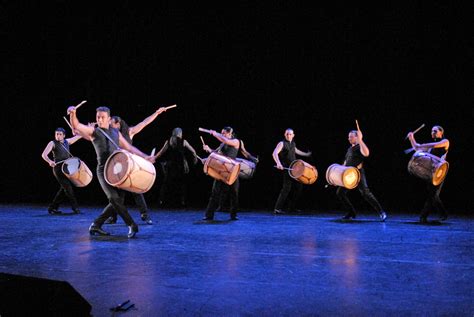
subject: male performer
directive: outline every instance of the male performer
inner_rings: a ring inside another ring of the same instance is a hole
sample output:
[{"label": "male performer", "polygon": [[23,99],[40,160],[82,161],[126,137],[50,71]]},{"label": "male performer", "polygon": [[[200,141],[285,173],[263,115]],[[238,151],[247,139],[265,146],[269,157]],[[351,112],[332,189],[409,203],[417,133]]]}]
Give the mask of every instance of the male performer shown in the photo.
[{"label": "male performer", "polygon": [[[311,156],[312,152],[303,152],[299,150],[293,140],[295,135],[293,129],[289,128],[285,130],[284,136],[284,140],[280,141],[275,148],[272,155],[278,169],[282,170],[289,167],[292,162],[296,159],[296,155],[307,157]],[[284,214],[283,208],[286,200],[293,186],[295,192],[294,193],[292,199],[289,200],[288,205],[290,211],[296,211],[296,204],[301,193],[302,188],[302,184],[291,178],[289,174],[285,171],[283,174],[283,184],[274,208],[274,214]]]},{"label": "male performer", "polygon": [[[161,107],[151,115],[135,126],[129,127],[127,123],[119,116],[113,116],[111,119],[111,127],[119,130],[122,135],[127,141],[128,143],[133,144],[133,137],[140,132],[144,128],[156,119],[156,117],[167,110],[165,107]],[[143,194],[135,193],[131,193],[138,208],[140,212],[140,217],[145,223],[149,225],[154,224],[148,213],[148,208]],[[117,212],[113,211],[112,216],[106,220],[105,224],[112,224],[116,223],[117,219]]]},{"label": "male performer", "polygon": [[186,186],[185,175],[189,173],[189,164],[185,155],[185,149],[189,151],[194,156],[193,163],[197,164],[197,155],[195,150],[183,136],[183,132],[181,128],[177,127],[172,132],[171,137],[166,141],[161,149],[157,154],[155,158],[157,159],[166,154],[166,158],[163,164],[164,170],[164,177],[160,191],[160,205],[164,205],[167,200],[166,198],[169,187],[173,187],[176,189],[173,194],[168,196],[173,196],[180,199],[179,200],[181,207],[186,207]]},{"label": "male performer", "polygon": [[[430,143],[418,144],[414,137],[414,132],[409,132],[408,137],[412,146],[416,150],[428,151],[430,153],[445,160],[447,154],[449,149],[450,143],[448,139],[444,138],[444,129],[438,125],[432,126],[431,135],[434,142]],[[447,218],[447,212],[439,196],[444,182],[436,186],[429,182],[427,186],[428,196],[420,216],[420,223],[428,223],[427,217],[433,209],[437,209],[439,213],[439,219],[444,222]]]},{"label": "male performer", "polygon": [[[370,190],[368,186],[363,165],[364,159],[370,155],[369,150],[363,139],[363,135],[359,128],[358,130],[351,130],[348,135],[348,140],[351,145],[347,151],[343,165],[347,166],[358,167],[360,174],[360,180],[357,188],[361,194],[365,201],[367,201],[379,214],[381,221],[385,221],[387,214],[382,208],[380,204]],[[348,189],[340,186],[337,190],[337,195],[348,212],[342,219],[349,220],[356,217],[355,209],[347,196]]]},{"label": "male performer", "polygon": [[109,157],[119,146],[132,153],[140,156],[154,163],[154,157],[146,155],[126,141],[126,140],[117,129],[110,127],[110,109],[106,107],[100,107],[96,109],[96,120],[98,127],[94,128],[83,124],[79,122],[76,112],[76,107],[69,107],[68,111],[73,129],[80,135],[86,139],[92,142],[97,155],[97,177],[102,188],[110,203],[105,207],[101,215],[95,219],[89,228],[90,235],[110,235],[105,231],[101,227],[107,218],[108,219],[114,210],[120,215],[129,228],[128,237],[133,238],[138,231],[138,227],[128,212],[124,204],[124,191],[110,185],[105,181],[104,174],[105,163]]},{"label": "male performer", "polygon": [[[72,205],[72,209],[75,214],[79,214],[78,203],[74,194],[73,185],[69,179],[62,173],[63,162],[73,156],[69,152],[69,146],[81,138],[81,136],[77,135],[71,138],[65,139],[66,132],[63,128],[59,127],[55,131],[55,140],[49,142],[42,153],[42,157],[53,169],[53,174],[58,182],[60,187],[48,209],[48,214],[61,214],[62,212],[58,210],[60,204],[66,196]],[[52,151],[53,161],[48,157]]]},{"label": "male performer", "polygon": [[[203,220],[209,221],[214,219],[214,214],[219,204],[223,190],[226,186],[228,188],[230,197],[230,220],[238,220],[237,216],[238,202],[239,179],[237,178],[231,186],[219,180],[214,180],[212,191],[206,211],[205,216]],[[216,150],[212,150],[208,145],[203,145],[203,149],[208,153],[215,152],[233,159],[235,159],[238,153],[240,145],[239,140],[234,137],[233,130],[231,127],[224,127],[220,134],[212,129],[209,133],[222,142]]]}]

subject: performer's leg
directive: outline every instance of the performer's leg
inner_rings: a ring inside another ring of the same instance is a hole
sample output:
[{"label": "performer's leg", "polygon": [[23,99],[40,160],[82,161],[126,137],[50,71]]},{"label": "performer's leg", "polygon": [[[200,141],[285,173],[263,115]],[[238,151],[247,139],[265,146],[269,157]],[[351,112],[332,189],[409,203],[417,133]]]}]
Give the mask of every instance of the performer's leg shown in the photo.
[{"label": "performer's leg", "polygon": [[222,187],[226,184],[222,182],[217,180],[214,180],[214,181],[211,194],[206,211],[205,216],[205,220],[212,220],[214,217],[214,213],[218,205],[222,188]]},{"label": "performer's leg", "polygon": [[442,187],[444,183],[444,181],[439,185],[438,185],[436,190],[435,193],[434,200],[434,204],[438,211],[441,222],[442,221],[446,220],[448,216],[447,210],[445,208],[443,203],[440,198],[440,195]]},{"label": "performer's leg", "polygon": [[336,192],[337,196],[342,204],[344,209],[348,212],[347,213],[343,218],[344,219],[348,219],[355,218],[356,216],[356,212],[354,207],[351,202],[347,196],[348,189],[347,189],[343,187],[339,187]]},{"label": "performer's leg", "polygon": [[293,190],[293,194],[289,202],[289,210],[292,211],[298,211],[297,208],[297,204],[301,195],[303,187],[303,184],[302,184],[297,181],[291,178]]},{"label": "performer's leg", "polygon": [[427,194],[427,198],[426,200],[423,208],[420,215],[420,221],[421,223],[425,223],[427,222],[427,218],[432,211],[432,210],[436,208],[435,205],[435,201],[436,193],[438,188],[430,183],[428,183],[426,188]]},{"label": "performer's leg", "polygon": [[278,213],[282,212],[283,207],[286,200],[291,190],[292,184],[292,180],[290,176],[285,172],[283,174],[283,179],[282,188],[279,194],[277,201],[275,205],[274,212]]},{"label": "performer's leg", "polygon": [[133,193],[132,193],[135,203],[137,206],[139,210],[141,219],[147,224],[151,225],[153,222],[150,217],[148,213],[148,208],[143,194]]},{"label": "performer's leg", "polygon": [[385,212],[384,212],[382,207],[376,198],[370,190],[368,186],[366,178],[364,169],[360,169],[360,181],[358,187],[357,187],[363,198],[370,204],[372,208],[378,212],[381,218],[382,218],[383,215],[385,221],[386,216]]},{"label": "performer's leg", "polygon": [[239,178],[237,178],[235,182],[232,185],[228,186],[228,190],[230,202],[230,208],[229,206],[230,212],[230,216],[231,220],[238,220],[237,215],[237,213],[239,205],[239,196],[238,198],[239,192]]},{"label": "performer's leg", "polygon": [[48,208],[48,212],[52,214],[57,213],[61,213],[58,209],[60,205],[64,200],[67,197],[62,182],[61,175],[65,177],[62,173],[61,168],[61,163],[60,165],[56,165],[53,169],[53,174],[60,186],[56,194]]}]

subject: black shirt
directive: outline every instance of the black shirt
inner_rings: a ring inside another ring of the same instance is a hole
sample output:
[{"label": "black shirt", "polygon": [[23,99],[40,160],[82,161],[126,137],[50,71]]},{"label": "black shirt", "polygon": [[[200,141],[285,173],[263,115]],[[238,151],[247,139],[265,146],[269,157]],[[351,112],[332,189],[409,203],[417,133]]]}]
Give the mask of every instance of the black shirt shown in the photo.
[{"label": "black shirt", "polygon": [[360,146],[361,145],[357,144],[348,148],[345,158],[346,164],[344,165],[349,166],[356,167],[360,164],[363,163],[365,157],[362,154],[360,150]]},{"label": "black shirt", "polygon": [[62,144],[60,141],[55,140],[53,141],[54,145],[52,151],[54,163],[55,162],[63,161],[71,157],[69,153],[69,144],[66,139]]},{"label": "black shirt", "polygon": [[112,128],[106,129],[98,128],[98,127],[94,129],[93,136],[94,138],[92,142],[97,155],[98,166],[104,166],[106,162],[109,157],[117,148],[99,129],[106,133],[118,146],[119,142],[119,133],[118,129]]},{"label": "black shirt", "polygon": [[[441,157],[447,153],[447,151],[444,147],[442,148],[431,148],[429,151],[429,153],[438,157]],[[438,142],[445,139],[434,139],[434,142]]]},{"label": "black shirt", "polygon": [[288,167],[295,159],[296,161],[296,155],[295,151],[296,149],[296,145],[294,141],[290,142],[285,139],[285,140],[281,141],[283,142],[283,147],[279,154],[278,154],[280,161],[282,165]]},{"label": "black shirt", "polygon": [[[231,158],[234,159],[236,158],[239,151],[239,148],[236,148],[232,146],[222,143],[220,147],[220,151],[219,152],[223,155]],[[240,145],[240,142],[239,143]]]}]

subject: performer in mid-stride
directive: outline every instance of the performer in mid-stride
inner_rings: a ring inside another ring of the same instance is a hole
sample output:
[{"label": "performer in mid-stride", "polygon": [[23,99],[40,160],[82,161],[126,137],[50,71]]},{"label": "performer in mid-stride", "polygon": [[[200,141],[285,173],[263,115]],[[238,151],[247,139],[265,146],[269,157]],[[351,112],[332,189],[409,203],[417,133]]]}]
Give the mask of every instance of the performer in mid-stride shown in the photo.
[{"label": "performer in mid-stride", "polygon": [[[214,214],[221,200],[221,196],[225,187],[228,187],[230,203],[230,220],[238,220],[237,214],[238,206],[238,199],[239,181],[238,177],[232,185],[228,185],[222,181],[215,179],[213,185],[211,194],[203,220],[209,221],[214,219]],[[208,145],[203,145],[203,149],[208,153],[215,152],[235,160],[239,151],[240,141],[234,136],[232,127],[227,126],[222,129],[221,134],[211,129],[209,133],[221,142],[220,146],[216,150],[212,150]]]},{"label": "performer in mid-stride", "polygon": [[76,107],[69,107],[68,112],[70,115],[70,121],[77,134],[81,135],[83,138],[91,141],[97,154],[97,177],[101,187],[110,202],[89,227],[89,233],[92,235],[109,235],[109,233],[103,230],[102,226],[107,219],[111,216],[114,210],[118,213],[129,228],[128,237],[133,238],[138,231],[138,227],[128,212],[124,202],[124,191],[108,184],[105,179],[104,173],[106,161],[116,149],[115,144],[128,151],[154,163],[154,156],[148,156],[130,144],[117,129],[110,127],[110,109],[106,107],[100,107],[96,109],[96,117],[97,127],[87,126],[79,122],[76,113]]},{"label": "performer in mid-stride", "polygon": [[[55,140],[49,142],[42,153],[42,157],[52,168],[53,174],[60,186],[58,191],[48,208],[48,214],[61,214],[62,212],[58,208],[66,196],[71,203],[72,209],[75,214],[79,214],[80,212],[71,181],[63,174],[62,170],[63,162],[73,156],[69,152],[69,146],[74,143],[82,137],[78,135],[65,139],[66,133],[65,129],[58,127],[55,131]],[[53,161],[48,157],[51,152],[53,156]]]},{"label": "performer in mid-stride", "polygon": [[[275,148],[272,156],[276,164],[276,168],[283,170],[289,167],[294,160],[296,160],[296,155],[307,157],[311,156],[312,152],[304,152],[298,149],[294,141],[293,140],[295,135],[293,129],[289,128],[285,130],[284,136],[284,140],[280,141]],[[296,204],[301,193],[303,185],[292,178],[290,176],[287,172],[283,172],[283,184],[273,211],[274,214],[281,214],[285,213],[283,210],[285,202],[293,186],[294,190],[293,196],[288,203],[288,207],[290,211],[296,211]]]},{"label": "performer in mid-stride", "polygon": [[[438,125],[434,125],[431,130],[431,136],[434,142],[430,143],[418,144],[415,139],[413,131],[407,134],[412,146],[416,150],[427,151],[431,154],[441,158],[443,160],[445,160],[449,149],[450,144],[449,140],[444,137],[444,129]],[[447,220],[448,214],[440,198],[440,193],[445,180],[436,186],[431,183],[428,183],[427,188],[427,197],[419,219],[421,223],[428,223],[427,217],[433,210],[437,210],[439,213],[439,220],[443,221]]]},{"label": "performer in mid-stride", "polygon": [[[381,221],[385,221],[387,215],[378,201],[369,188],[367,182],[363,163],[365,158],[370,154],[369,149],[363,140],[363,135],[358,126],[358,130],[353,130],[349,132],[348,139],[350,146],[346,153],[345,160],[343,165],[355,167],[360,171],[360,180],[357,188],[364,199],[364,200],[368,202],[372,208],[378,212]],[[336,192],[338,197],[348,212],[342,219],[349,220],[356,217],[356,211],[353,205],[347,196],[348,189],[344,187],[339,187]]]},{"label": "performer in mid-stride", "polygon": [[[146,118],[141,122],[134,126],[130,127],[128,125],[121,117],[117,116],[112,116],[111,121],[111,127],[118,129],[124,138],[132,145],[134,136],[140,132],[148,125],[154,121],[157,117],[159,115],[168,109],[164,107],[160,107],[151,115]],[[148,212],[148,207],[144,195],[139,193],[131,193],[136,205],[138,208],[140,213],[140,217],[142,221],[149,225],[154,224]],[[116,223],[117,219],[117,214],[115,211],[110,218],[106,220],[105,224],[112,224]]]}]

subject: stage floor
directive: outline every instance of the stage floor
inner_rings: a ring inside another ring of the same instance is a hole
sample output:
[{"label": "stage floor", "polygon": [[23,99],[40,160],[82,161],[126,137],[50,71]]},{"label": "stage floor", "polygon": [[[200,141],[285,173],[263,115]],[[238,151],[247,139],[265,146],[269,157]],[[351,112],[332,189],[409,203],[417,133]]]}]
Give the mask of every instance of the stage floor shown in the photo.
[{"label": "stage floor", "polygon": [[155,225],[143,225],[135,209],[130,212],[141,228],[135,239],[126,239],[127,229],[120,218],[118,224],[102,227],[114,235],[107,237],[90,237],[87,228],[101,210],[97,208],[82,208],[82,215],[47,215],[46,207],[13,205],[1,205],[0,210],[0,272],[68,281],[91,305],[93,316],[111,316],[110,308],[128,299],[136,306],[124,315],[135,316],[369,316],[474,316],[474,222],[472,218],[451,216],[445,223],[418,224],[415,214],[390,215],[386,223],[379,222],[375,215],[362,215],[355,221],[345,222],[338,220],[342,213],[331,213],[274,216],[268,212],[240,212],[238,221],[228,221],[228,213],[216,213],[217,221],[207,224],[200,221],[204,212],[195,210],[152,210],[151,215]]}]

